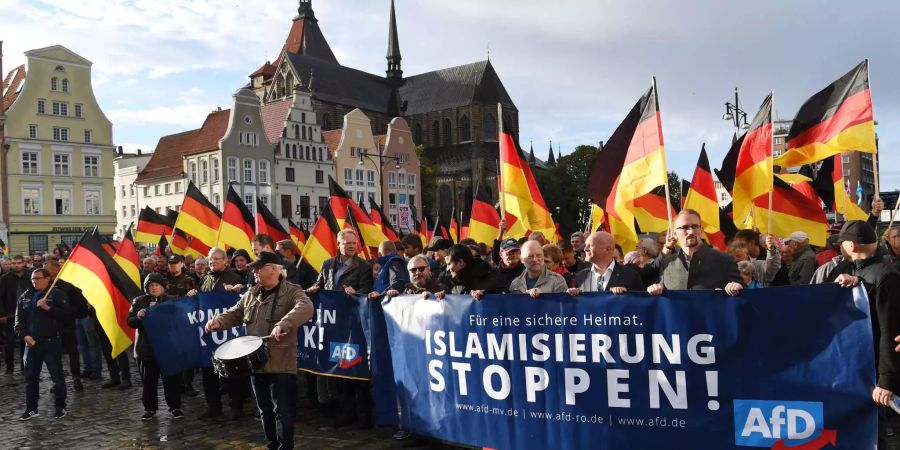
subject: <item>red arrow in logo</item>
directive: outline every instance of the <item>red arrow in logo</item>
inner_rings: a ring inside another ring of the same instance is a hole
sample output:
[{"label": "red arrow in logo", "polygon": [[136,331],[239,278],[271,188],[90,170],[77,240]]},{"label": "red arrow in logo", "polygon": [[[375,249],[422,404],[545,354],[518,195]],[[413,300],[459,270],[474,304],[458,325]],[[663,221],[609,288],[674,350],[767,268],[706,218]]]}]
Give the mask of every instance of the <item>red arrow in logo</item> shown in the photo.
[{"label": "red arrow in logo", "polygon": [[795,446],[786,446],[786,439],[783,439],[775,443],[771,448],[773,450],[819,450],[823,448],[827,445],[836,446],[836,442],[837,430],[823,429],[817,438],[805,443]]}]

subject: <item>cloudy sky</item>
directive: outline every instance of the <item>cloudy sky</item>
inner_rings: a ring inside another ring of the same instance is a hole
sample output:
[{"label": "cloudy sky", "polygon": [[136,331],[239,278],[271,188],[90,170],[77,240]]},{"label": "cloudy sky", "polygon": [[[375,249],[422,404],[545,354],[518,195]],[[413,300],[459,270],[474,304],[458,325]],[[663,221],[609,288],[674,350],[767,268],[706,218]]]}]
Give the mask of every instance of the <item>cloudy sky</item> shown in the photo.
[{"label": "cloudy sky", "polygon": [[[520,112],[520,139],[525,148],[533,140],[536,155],[545,157],[551,140],[566,154],[579,144],[593,144],[606,139],[649,84],[651,76],[657,76],[669,167],[685,177],[691,176],[701,144],[706,143],[713,166],[718,166],[732,136],[733,126],[720,118],[738,86],[743,106],[752,115],[770,90],[774,90],[778,118],[791,118],[803,100],[869,57],[875,116],[879,123],[882,190],[900,189],[900,59],[895,51],[900,45],[895,19],[900,16],[900,1],[821,2],[788,0],[773,2],[672,1],[396,0],[404,74],[409,75],[481,60],[489,56]],[[94,62],[94,88],[102,106],[113,122],[116,143],[130,149],[153,149],[160,136],[197,127],[215,106],[229,107],[232,94],[263,61],[276,58],[298,7],[295,0],[138,0],[115,2],[111,0],[0,0],[0,39],[4,40],[5,69],[24,62],[23,51],[60,43]],[[319,24],[341,64],[384,75],[389,0],[312,0]]]}]

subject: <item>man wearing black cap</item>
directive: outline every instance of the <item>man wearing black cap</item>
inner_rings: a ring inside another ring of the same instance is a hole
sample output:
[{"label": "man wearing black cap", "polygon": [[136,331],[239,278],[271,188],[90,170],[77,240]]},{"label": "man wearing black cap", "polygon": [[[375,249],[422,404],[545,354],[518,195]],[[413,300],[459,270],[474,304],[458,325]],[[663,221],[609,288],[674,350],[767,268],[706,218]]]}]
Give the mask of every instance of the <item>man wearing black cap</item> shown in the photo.
[{"label": "man wearing black cap", "polygon": [[431,268],[434,273],[442,273],[447,268],[447,251],[453,244],[449,239],[438,238],[433,241],[431,245],[425,248],[425,251],[431,253],[432,268]]},{"label": "man wearing black cap", "polygon": [[893,337],[900,334],[900,274],[888,265],[877,253],[877,237],[873,228],[866,221],[855,220],[846,222],[839,234],[839,241],[846,260],[833,269],[830,279],[848,288],[862,282],[869,297],[876,359],[877,381],[871,397],[877,404],[883,407],[879,409],[879,448],[896,448],[900,443],[900,416],[888,406],[893,394],[900,392],[900,354],[893,352]]},{"label": "man wearing black cap", "polygon": [[521,252],[519,242],[513,238],[506,238],[500,244],[500,262],[496,271],[493,276],[490,291],[504,293],[509,291],[511,283],[524,272],[525,268],[521,261]]},{"label": "man wearing black cap", "polygon": [[167,264],[168,274],[166,278],[166,293],[175,297],[190,296],[196,295],[197,284],[193,278],[184,271],[184,258],[180,255],[172,254],[167,259]]}]

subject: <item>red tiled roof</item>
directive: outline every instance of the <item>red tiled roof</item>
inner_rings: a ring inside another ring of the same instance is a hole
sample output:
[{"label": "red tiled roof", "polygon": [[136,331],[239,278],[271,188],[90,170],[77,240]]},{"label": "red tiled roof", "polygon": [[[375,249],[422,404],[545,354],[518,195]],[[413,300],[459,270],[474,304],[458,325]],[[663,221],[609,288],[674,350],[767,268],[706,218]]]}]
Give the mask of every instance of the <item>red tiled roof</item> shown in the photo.
[{"label": "red tiled roof", "polygon": [[25,65],[23,64],[13,69],[8,73],[0,86],[0,94],[3,98],[2,106],[4,111],[10,107],[17,97],[19,88],[20,88],[26,74]]},{"label": "red tiled roof", "polygon": [[184,156],[218,149],[218,141],[224,136],[229,122],[230,110],[222,110],[210,113],[201,128],[161,137],[152,156],[145,167],[139,174],[136,181],[145,181],[154,179],[181,175],[183,171],[182,161]]},{"label": "red tiled roof", "polygon": [[385,145],[387,136],[386,134],[382,134],[384,135],[379,135],[373,136],[376,146],[383,149]]},{"label": "red tiled roof", "polygon": [[336,151],[340,143],[343,131],[342,129],[336,129],[322,132],[323,139],[327,149],[334,159]]},{"label": "red tiled roof", "polygon": [[263,74],[264,78],[268,78],[275,74],[276,70],[276,66],[271,64],[268,60],[267,62],[249,76],[251,78]]},{"label": "red tiled roof", "polygon": [[289,112],[293,103],[293,98],[289,97],[279,100],[270,102],[261,106],[261,113],[263,124],[267,138],[271,143],[278,143],[282,135]]}]

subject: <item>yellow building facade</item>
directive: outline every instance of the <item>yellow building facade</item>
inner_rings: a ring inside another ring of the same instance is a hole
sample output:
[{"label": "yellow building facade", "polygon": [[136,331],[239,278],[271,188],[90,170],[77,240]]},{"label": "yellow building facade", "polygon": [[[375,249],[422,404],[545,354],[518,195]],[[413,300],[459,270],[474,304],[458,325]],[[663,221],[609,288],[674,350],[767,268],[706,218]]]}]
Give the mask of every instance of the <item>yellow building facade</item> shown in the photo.
[{"label": "yellow building facade", "polygon": [[91,80],[91,62],[62,46],[58,45],[26,52],[27,62],[26,74],[6,112],[6,177],[1,184],[6,193],[2,213],[7,230],[0,230],[0,235],[7,236],[11,254],[28,254],[51,251],[59,242],[76,243],[84,231],[99,227],[100,234],[113,235],[116,224],[113,177],[115,152],[112,141],[112,124],[104,114],[94,95]]}]

